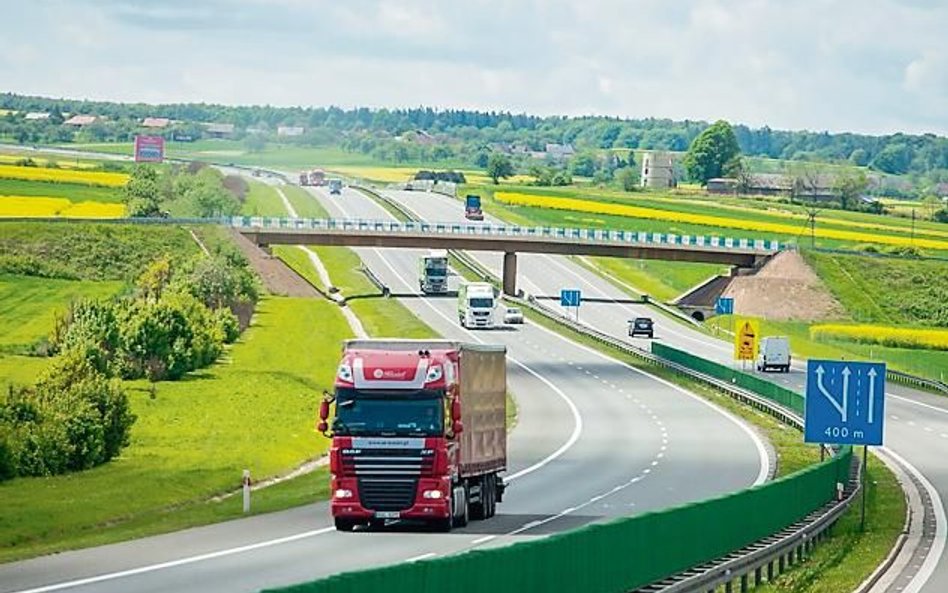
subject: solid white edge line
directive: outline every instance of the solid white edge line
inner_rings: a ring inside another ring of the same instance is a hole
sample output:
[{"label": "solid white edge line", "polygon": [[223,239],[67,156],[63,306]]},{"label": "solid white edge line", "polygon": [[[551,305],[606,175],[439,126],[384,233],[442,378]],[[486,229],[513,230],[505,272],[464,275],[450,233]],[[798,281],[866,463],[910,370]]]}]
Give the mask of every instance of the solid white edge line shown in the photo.
[{"label": "solid white edge line", "polygon": [[[757,433],[748,426],[740,419],[724,409],[685,389],[666,380],[595,350],[585,345],[569,340],[574,345],[596,356],[622,366],[634,372],[638,373],[675,390],[701,403],[725,417],[742,430],[751,440],[755,444],[759,457],[760,472],[752,485],[758,485],[767,481],[770,467],[770,460],[765,446]],[[532,325],[550,334],[566,339],[549,329],[540,325],[531,322]]]},{"label": "solid white edge line", "polygon": [[415,562],[423,560],[437,556],[437,553],[431,552],[412,557],[405,560],[404,562],[408,563]]},{"label": "solid white edge line", "polygon": [[12,593],[44,593],[82,586],[160,570],[233,555],[291,542],[335,531],[334,526],[300,533],[294,535],[199,555],[184,558],[106,574],[29,589],[21,590]]},{"label": "solid white edge line", "polygon": [[886,393],[887,397],[893,398],[901,401],[925,408],[945,414],[948,414],[948,410],[929,404],[923,402],[919,402],[912,399],[890,393]]},{"label": "solid white edge line", "polygon": [[948,534],[948,521],[944,505],[936,489],[920,471],[902,457],[887,447],[882,447],[883,451],[901,463],[923,486],[931,499],[935,516],[936,528],[933,544],[929,550],[919,570],[909,583],[902,591],[902,593],[918,593],[930,578],[936,569],[944,553]]}]

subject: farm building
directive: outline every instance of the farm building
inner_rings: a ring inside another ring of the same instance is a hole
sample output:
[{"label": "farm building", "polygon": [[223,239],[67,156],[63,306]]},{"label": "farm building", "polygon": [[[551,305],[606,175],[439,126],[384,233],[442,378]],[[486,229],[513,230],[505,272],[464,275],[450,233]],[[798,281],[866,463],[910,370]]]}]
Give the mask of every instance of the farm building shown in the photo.
[{"label": "farm building", "polygon": [[170,123],[170,118],[150,117],[145,117],[142,122],[142,127],[151,128],[162,128],[167,127]]},{"label": "farm building", "polygon": [[234,134],[235,128],[234,124],[212,123],[208,124],[205,124],[208,137],[215,138],[229,138]]}]

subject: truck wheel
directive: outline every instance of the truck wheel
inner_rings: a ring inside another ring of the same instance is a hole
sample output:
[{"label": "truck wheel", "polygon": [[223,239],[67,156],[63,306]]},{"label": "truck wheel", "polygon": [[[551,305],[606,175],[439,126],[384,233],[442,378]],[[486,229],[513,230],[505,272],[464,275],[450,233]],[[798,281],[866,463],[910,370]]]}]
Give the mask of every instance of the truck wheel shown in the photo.
[{"label": "truck wheel", "polygon": [[486,518],[490,518],[494,516],[496,511],[496,476],[492,474],[487,477],[487,482],[486,499],[487,509]]},{"label": "truck wheel", "polygon": [[482,520],[487,518],[488,506],[487,500],[488,486],[488,480],[486,476],[482,476],[479,480],[479,488],[480,492],[479,496],[480,500],[477,502],[469,502],[469,508],[470,518],[474,520]]},{"label": "truck wheel", "polygon": [[353,520],[337,517],[334,519],[335,527],[337,531],[346,532],[351,532],[354,528],[356,524]]},{"label": "truck wheel", "polygon": [[468,525],[470,518],[470,506],[467,495],[466,489],[462,489],[462,497],[460,503],[460,513],[455,518],[454,523],[454,527],[462,528]]}]

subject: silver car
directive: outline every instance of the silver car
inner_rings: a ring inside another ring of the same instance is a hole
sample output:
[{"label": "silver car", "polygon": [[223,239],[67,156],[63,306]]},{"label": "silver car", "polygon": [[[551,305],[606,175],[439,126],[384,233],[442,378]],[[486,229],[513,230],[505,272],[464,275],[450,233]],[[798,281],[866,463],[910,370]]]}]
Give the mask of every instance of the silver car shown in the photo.
[{"label": "silver car", "polygon": [[524,320],[522,311],[518,308],[514,307],[507,307],[504,317],[504,324],[523,324]]}]

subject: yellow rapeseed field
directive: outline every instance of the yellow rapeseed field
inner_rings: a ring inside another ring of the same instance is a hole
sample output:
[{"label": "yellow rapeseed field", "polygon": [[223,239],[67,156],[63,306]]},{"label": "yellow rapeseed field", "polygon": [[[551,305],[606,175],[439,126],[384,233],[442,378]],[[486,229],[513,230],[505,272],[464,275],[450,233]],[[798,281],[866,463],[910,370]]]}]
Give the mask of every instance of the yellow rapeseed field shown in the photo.
[{"label": "yellow rapeseed field", "polygon": [[925,349],[948,350],[948,329],[928,329],[906,328],[878,325],[821,324],[812,326],[810,330],[810,337],[818,341],[833,340],[842,340],[896,347]]},{"label": "yellow rapeseed field", "polygon": [[[494,198],[505,204],[620,216],[643,219],[665,221],[795,236],[801,233],[800,225],[747,220],[683,212],[679,212],[572,198],[562,198],[510,192],[497,192]],[[876,243],[903,246],[914,246],[939,250],[948,250],[948,241],[916,237],[913,241],[909,236],[896,236],[818,227],[815,233],[817,237],[862,243]]]},{"label": "yellow rapeseed field", "polygon": [[50,182],[73,183],[95,186],[116,187],[124,186],[129,181],[129,175],[122,173],[91,171],[54,169],[35,167],[29,167],[0,164],[0,178],[24,180],[29,181],[45,181]]},{"label": "yellow rapeseed field", "polygon": [[24,196],[0,196],[0,217],[59,217],[82,218],[122,218],[125,214],[125,206],[120,204],[89,201],[74,203],[64,198]]}]

